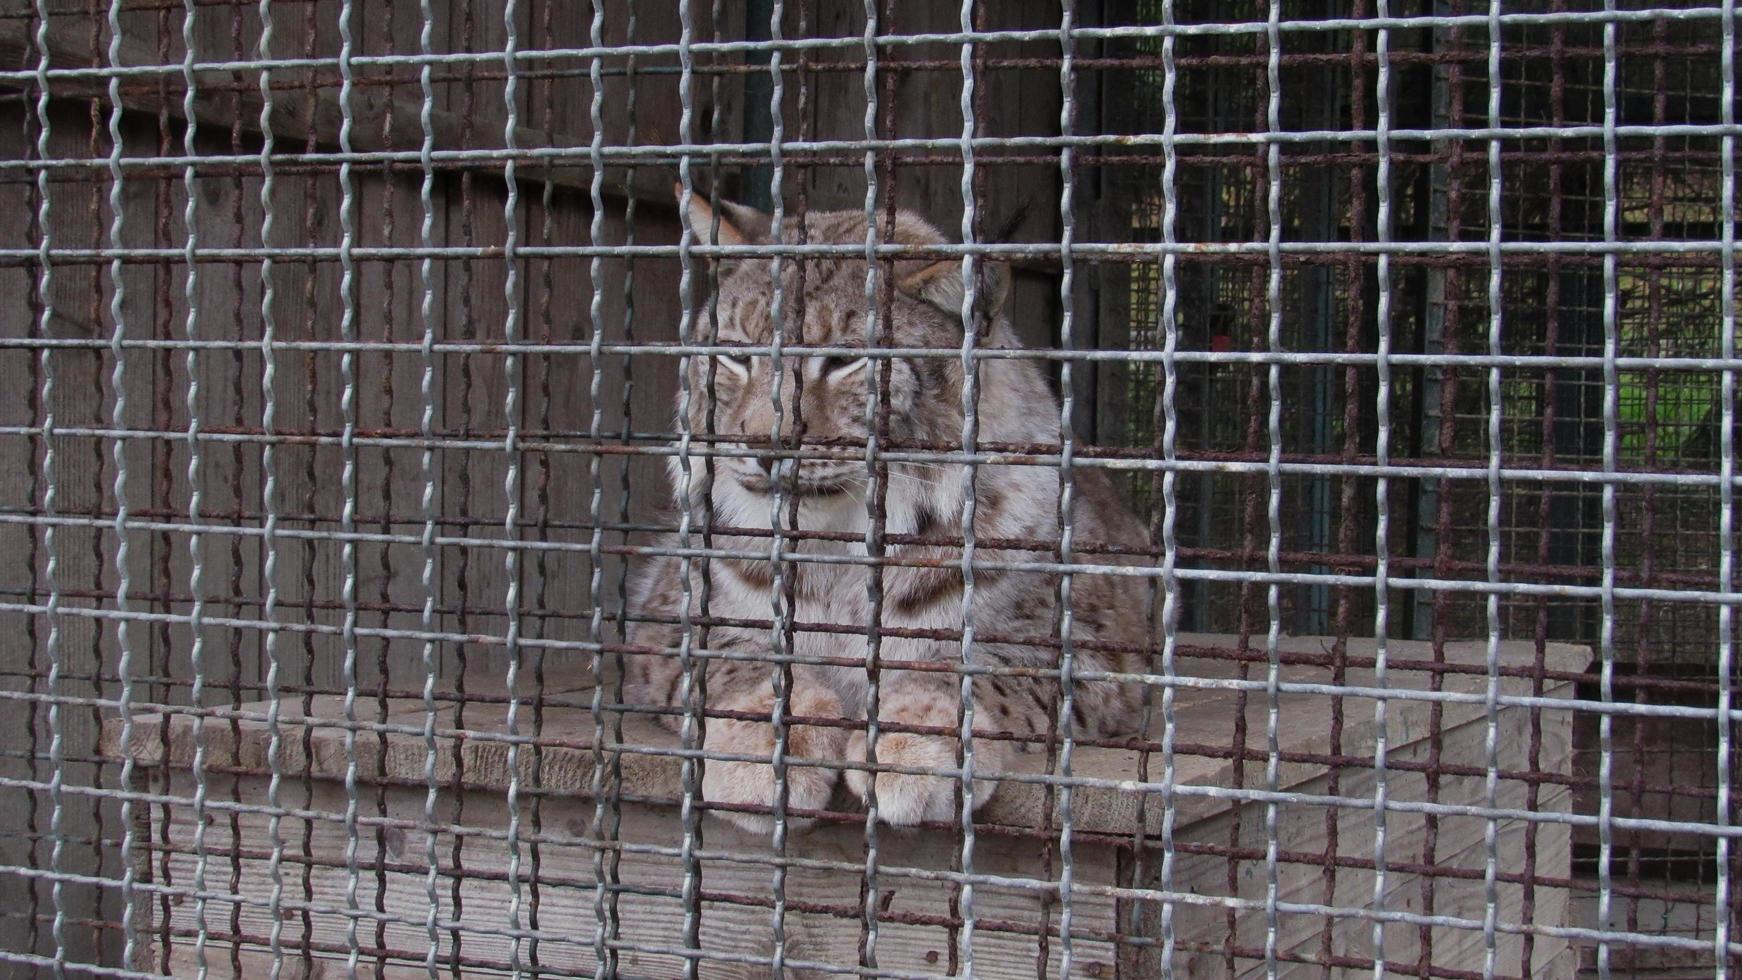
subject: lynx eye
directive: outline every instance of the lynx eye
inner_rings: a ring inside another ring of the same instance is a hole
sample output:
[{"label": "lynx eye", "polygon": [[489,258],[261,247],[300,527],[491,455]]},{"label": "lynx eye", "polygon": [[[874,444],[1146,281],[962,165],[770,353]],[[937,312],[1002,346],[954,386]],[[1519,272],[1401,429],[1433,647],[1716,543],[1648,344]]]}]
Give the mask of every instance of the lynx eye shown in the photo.
[{"label": "lynx eye", "polygon": [[739,374],[748,375],[750,370],[750,361],[748,356],[720,353],[716,353],[715,358],[717,363]]},{"label": "lynx eye", "polygon": [[832,376],[844,374],[862,365],[868,360],[864,357],[830,356],[822,358],[822,373],[827,376]]}]

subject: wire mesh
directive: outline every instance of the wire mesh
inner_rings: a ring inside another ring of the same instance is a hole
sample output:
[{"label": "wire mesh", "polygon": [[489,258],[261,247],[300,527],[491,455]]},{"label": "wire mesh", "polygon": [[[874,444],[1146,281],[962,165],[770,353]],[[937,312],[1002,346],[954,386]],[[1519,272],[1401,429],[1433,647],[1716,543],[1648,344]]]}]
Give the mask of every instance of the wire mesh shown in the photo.
[{"label": "wire mesh", "polygon": [[0,195],[14,216],[0,240],[0,368],[20,397],[0,406],[0,535],[17,559],[0,574],[1,698],[20,713],[0,735],[0,965],[17,976],[735,976],[1727,976],[1736,960],[1732,780],[1736,314],[1734,2],[1079,0],[925,5],[866,0],[366,4],[348,0],[37,0],[0,7]]}]

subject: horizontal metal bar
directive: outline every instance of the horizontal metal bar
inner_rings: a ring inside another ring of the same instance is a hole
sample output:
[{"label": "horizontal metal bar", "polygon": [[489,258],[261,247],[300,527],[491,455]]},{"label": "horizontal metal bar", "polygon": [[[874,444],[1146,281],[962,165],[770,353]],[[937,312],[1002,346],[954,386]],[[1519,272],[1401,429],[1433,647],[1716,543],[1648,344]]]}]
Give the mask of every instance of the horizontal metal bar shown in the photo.
[{"label": "horizontal metal bar", "polygon": [[[517,47],[514,51],[454,52],[431,54],[353,55],[346,59],[351,68],[477,63],[500,66],[505,58],[521,62],[606,59],[687,54],[694,56],[838,50],[863,51],[867,38],[857,35],[752,40],[564,47]],[[1078,40],[1159,39],[1170,37],[1211,37],[1261,35],[1272,27],[1266,20],[1204,23],[1126,25],[1036,30],[989,30],[875,35],[875,46],[891,48],[919,46],[1040,42],[1055,43],[1066,37]],[[1497,17],[1501,26],[1542,26],[1704,21],[1723,19],[1723,7],[1715,5],[1608,11],[1507,12]],[[1487,15],[1423,15],[1415,16],[1282,20],[1275,26],[1284,32],[1318,33],[1423,28],[1487,28],[1492,21]],[[197,74],[338,67],[340,59],[334,58],[273,58],[253,60],[194,61],[190,69]],[[49,79],[183,74],[183,64],[110,66],[49,70]],[[34,82],[35,70],[0,71],[0,80]]]},{"label": "horizontal metal bar", "polygon": [[[577,439],[559,442],[525,441],[516,447],[522,452],[577,453],[660,457],[829,460],[856,462],[862,457],[839,449],[763,450],[725,446],[626,446],[617,441],[599,442]],[[1718,474],[1588,469],[1550,469],[1511,467],[1500,470],[1502,481],[1524,483],[1566,483],[1587,485],[1703,487],[1720,485]],[[1376,463],[1282,462],[1283,475],[1346,476],[1383,476],[1407,479],[1487,480],[1488,470],[1477,465],[1426,464],[1403,460],[1382,466]],[[1164,459],[1083,455],[1074,457],[1072,467],[1117,472],[1242,474],[1267,472],[1266,464],[1236,459]],[[1051,452],[1003,452],[995,449],[983,452],[890,450],[879,454],[886,462],[931,465],[976,465],[1062,467],[1061,457]],[[351,440],[355,446],[388,449],[457,449],[501,452],[500,443],[474,438],[435,439],[358,435]],[[201,431],[194,441],[222,444],[294,445],[338,445],[343,436],[318,434],[273,434]],[[58,437],[153,441],[186,440],[188,434],[148,430],[117,430],[100,427],[55,426],[52,433]],[[44,429],[33,426],[0,426],[0,435],[44,437]],[[547,541],[540,546],[560,548],[565,546]]]},{"label": "horizontal metal bar", "polygon": [[[144,972],[69,959],[63,954],[50,957],[19,951],[0,949],[0,961],[32,967],[39,973],[43,971],[63,971],[94,976],[150,980],[161,980],[162,974]],[[118,883],[108,879],[96,879],[112,885]],[[60,875],[52,880],[63,880]],[[19,870],[9,866],[8,871]]]},{"label": "horizontal metal bar", "polygon": [[[1721,716],[1716,709],[1669,704],[1599,701],[1519,695],[1499,695],[1496,704],[1546,710],[1617,716],[1648,716],[1710,721]],[[1266,681],[1078,669],[1071,673],[1078,681],[1141,685],[1154,688],[1269,691]],[[1366,698],[1377,701],[1488,704],[1486,696],[1454,692],[1368,688],[1289,681],[1276,688],[1280,692]],[[463,633],[383,627],[356,626],[351,632],[360,637],[505,646],[506,637],[489,633]],[[883,662],[888,670],[940,669],[958,675],[1057,678],[1058,671],[1048,668],[1009,668],[991,665],[928,661],[905,662],[889,658]],[[207,616],[201,621],[210,626],[297,634],[340,635],[342,626],[283,620],[266,621],[236,617]],[[517,643],[524,648],[622,653],[676,657],[676,649],[541,638],[518,638]],[[55,614],[77,618],[187,624],[192,618],[183,614],[70,606],[59,606]],[[700,648],[690,654],[700,659],[759,663],[837,665],[835,660],[761,651],[749,652]],[[0,601],[0,612],[46,613],[46,605]],[[0,692],[0,700],[53,701],[57,698],[23,692]],[[96,707],[114,706],[117,702],[91,697],[80,701]],[[401,734],[422,734],[422,726],[402,726]],[[1731,720],[1742,720],[1742,707],[1730,711]],[[172,713],[181,709],[171,706],[158,706],[157,710]],[[252,713],[253,720],[266,720],[264,713]],[[491,740],[510,740],[505,735]]]},{"label": "horizontal metal bar", "polygon": [[[784,551],[773,557],[760,550],[654,544],[611,546],[603,550],[613,555],[722,559],[847,567],[938,568],[938,559],[894,555],[872,556]],[[1494,582],[1436,577],[1389,578],[1390,589],[1428,592],[1441,591],[1483,595],[1600,598],[1604,587],[1528,582]],[[1325,572],[1275,572],[1183,567],[1173,573],[1183,580],[1374,587],[1376,576]],[[1068,562],[977,558],[971,563],[975,570],[1041,574],[1080,574],[1159,579],[1163,570],[1151,566],[1080,561]],[[592,545],[576,542],[511,540],[464,536],[437,536],[436,547],[500,551],[587,554]],[[1610,591],[1614,598],[1716,606],[1742,604],[1742,592],[1621,586]],[[315,531],[280,528],[274,536],[292,539],[407,545],[422,544],[421,536],[380,532]],[[129,523],[140,530],[238,537],[265,537],[264,528],[226,524],[190,526],[165,521],[137,520]],[[0,523],[99,527],[99,521],[89,518],[0,513]],[[958,559],[947,559],[951,567],[961,566]],[[986,549],[993,555],[1007,549]]]},{"label": "horizontal metal bar", "polygon": [[[1258,148],[1270,145],[1376,143],[1380,135],[1374,130],[1340,129],[1267,132],[1188,133],[1171,136],[1149,133],[1106,135],[977,137],[972,149],[1057,151],[1063,149],[1231,146]],[[1598,125],[1394,129],[1386,135],[1387,142],[1492,142],[1597,139],[1606,131]],[[670,164],[684,159],[729,157],[744,160],[767,160],[770,148],[761,143],[605,145],[597,158],[611,164]],[[931,152],[961,150],[962,140],[913,137],[872,140],[796,140],[782,144],[782,153],[801,165],[806,154]],[[435,150],[428,160],[435,164],[508,162],[590,164],[596,158],[590,147],[534,146],[527,147]],[[273,156],[273,160],[299,164],[396,163],[421,166],[425,156],[413,150],[380,150],[376,151],[291,153]],[[1615,126],[1617,138],[1713,138],[1742,135],[1742,124],[1688,124]],[[122,168],[248,164],[260,160],[236,154],[189,154],[177,156],[133,155],[118,160]],[[107,171],[111,163],[105,158],[0,159],[0,171]],[[1377,242],[1342,242],[1345,250],[1377,247]],[[849,254],[863,254],[863,249],[846,246]],[[1485,252],[1487,243],[1472,243]],[[706,246],[696,244],[698,255]]]},{"label": "horizontal metal bar", "polygon": [[[1170,354],[1160,350],[1059,348],[1044,347],[976,348],[969,356],[976,361],[1024,360],[1154,365],[1170,359],[1181,364],[1203,364],[1374,367],[1379,355],[1338,351],[1244,351],[1178,350]],[[1555,369],[1597,370],[1612,362],[1618,371],[1719,372],[1742,369],[1742,358],[1670,355],[1617,357],[1610,361],[1595,355],[1503,355],[1452,353],[1392,353],[1385,358],[1392,366],[1486,368],[1532,371]],[[271,351],[404,354],[422,356],[424,345],[408,341],[273,340],[270,344],[248,340],[129,339],[119,345],[123,350],[216,351],[249,352]],[[590,344],[536,341],[498,342],[445,340],[432,343],[429,352],[440,355],[592,356],[596,349]],[[774,348],[765,344],[721,345],[648,342],[644,343],[600,343],[596,352],[608,356],[692,357],[722,354],[737,356],[769,356]],[[874,347],[782,344],[781,355],[797,357],[851,356],[883,360],[908,359],[962,359],[960,349],[895,346]],[[105,339],[68,337],[0,337],[0,350],[111,350],[117,345]]]},{"label": "horizontal metal bar", "polygon": [[[1723,253],[1724,245],[1716,240],[1624,242],[1507,242],[1502,247],[1503,254],[1538,256],[1699,256]],[[1285,256],[1453,256],[1487,254],[1483,243],[1426,241],[1374,243],[1308,242],[1282,242],[1281,251]],[[1158,259],[1168,254],[1200,256],[1256,256],[1267,251],[1251,242],[1162,243],[1083,242],[1072,245],[1072,257]],[[1057,243],[977,243],[972,245],[880,246],[877,254],[890,258],[958,259],[969,255],[993,259],[1050,258],[1063,254]],[[805,258],[862,257],[865,249],[845,245],[815,244],[771,246],[688,246],[695,256],[723,259],[783,256]],[[500,246],[353,246],[348,252],[357,262],[425,258],[500,260]],[[269,248],[215,247],[193,249],[194,262],[273,259],[279,261],[338,261],[342,251],[336,246],[285,246]],[[104,248],[55,248],[48,258],[58,264],[88,263],[131,260],[187,264],[189,249],[162,247]],[[526,258],[603,257],[632,258],[669,258],[679,255],[679,246],[674,245],[517,246],[516,254]],[[38,262],[43,256],[40,249],[0,248],[0,259],[14,264]]]}]

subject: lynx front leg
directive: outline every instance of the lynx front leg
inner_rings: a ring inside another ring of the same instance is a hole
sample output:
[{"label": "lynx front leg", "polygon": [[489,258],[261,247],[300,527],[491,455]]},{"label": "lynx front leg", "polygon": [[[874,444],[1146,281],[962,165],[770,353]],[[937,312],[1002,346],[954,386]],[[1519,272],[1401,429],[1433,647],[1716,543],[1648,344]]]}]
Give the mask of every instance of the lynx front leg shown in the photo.
[{"label": "lynx front leg", "polygon": [[[714,758],[718,754],[751,756],[772,761],[777,734],[771,722],[709,717],[704,747],[708,754],[702,786],[703,799],[711,803],[743,804],[771,811],[776,797],[776,772],[771,762]],[[709,676],[709,709],[752,714],[762,719],[771,719],[777,702],[767,666],[732,663],[716,666]],[[817,810],[826,807],[835,785],[836,769],[788,764],[785,768],[787,806],[792,809]],[[786,759],[840,759],[845,748],[848,733],[842,728],[787,725]],[[839,698],[825,686],[795,673],[784,717],[841,718],[844,712]],[[771,814],[716,809],[716,813],[751,832],[766,833],[772,829]],[[805,827],[810,821],[789,817],[788,826]]]},{"label": "lynx front leg", "polygon": [[[876,743],[877,765],[925,772],[846,770],[847,787],[868,804],[874,775],[879,820],[899,827],[926,821],[953,821],[959,818],[957,790],[960,783],[958,756],[960,739],[955,735],[882,731]],[[960,680],[951,674],[898,674],[880,695],[880,723],[959,730]],[[1016,749],[1011,741],[989,737],[1006,730],[1011,719],[999,698],[988,689],[976,689],[973,749],[975,773],[1003,772]],[[858,762],[867,761],[866,733],[854,732],[847,744],[847,759]],[[976,811],[992,797],[997,785],[994,780],[974,779],[974,807]]]}]

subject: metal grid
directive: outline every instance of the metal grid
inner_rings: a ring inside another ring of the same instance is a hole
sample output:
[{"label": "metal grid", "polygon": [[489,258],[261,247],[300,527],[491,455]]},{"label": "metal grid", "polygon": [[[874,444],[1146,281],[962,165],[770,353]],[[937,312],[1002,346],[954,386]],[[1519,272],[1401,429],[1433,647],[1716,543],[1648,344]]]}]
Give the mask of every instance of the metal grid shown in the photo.
[{"label": "metal grid", "polygon": [[[997,976],[1640,973],[1677,967],[1726,975],[1735,957],[1731,838],[1735,263],[1734,5],[1337,1],[1307,6],[1151,0],[913,6],[884,2],[594,3],[583,17],[555,2],[38,2],[1,9],[5,295],[0,366],[19,390],[0,422],[7,477],[0,529],[14,553],[0,609],[18,631],[0,664],[19,722],[0,734],[0,961],[20,975],[356,974]],[[858,262],[865,346],[823,346],[780,330],[751,352],[714,336],[723,265],[769,257],[771,322],[805,321],[807,269]],[[952,818],[897,829],[841,791],[819,809],[789,799],[797,773],[892,772],[876,746],[917,734],[954,741]],[[959,265],[961,323],[980,323],[1007,273],[1023,346],[899,347],[892,335],[899,262]],[[871,353],[864,438],[845,445],[801,438],[781,364]],[[1036,361],[1055,384],[1058,439],[1021,445],[983,440],[986,365]],[[1106,576],[1142,580],[1150,602],[1140,670],[1097,671],[1076,590]],[[960,428],[933,439],[892,434],[889,377],[898,361],[960,370]],[[864,462],[863,519],[836,532],[799,526],[779,476],[840,457]],[[1000,540],[975,515],[1012,467],[1056,472],[1056,534],[1040,541]],[[723,803],[703,791],[709,767],[750,760],[704,748],[710,729],[761,719],[772,731],[767,806]],[[889,513],[890,484],[917,465],[963,489],[939,553],[917,560]],[[717,428],[717,354],[771,361],[773,429],[741,444]],[[771,461],[771,524],[734,527],[712,505],[661,512],[750,456]],[[952,724],[926,729],[883,719],[884,678],[925,667],[960,682]],[[635,565],[668,556],[685,568],[671,645],[636,644]],[[949,572],[961,617],[918,627],[896,615],[885,577],[920,560]],[[1013,667],[1011,625],[985,612],[990,581],[1042,573],[1055,610]],[[863,571],[868,620],[804,620],[795,581],[828,564]],[[680,220],[699,201],[747,201],[801,232],[737,246]],[[990,731],[973,694],[989,676],[1051,692],[1038,730]],[[1114,475],[1148,540],[1079,540],[1087,480]],[[795,670],[822,666],[863,677],[864,708],[821,720],[794,703]],[[1097,682],[1142,691],[1134,735],[1090,732],[1075,700]],[[712,609],[722,561],[760,564],[769,605],[747,624]],[[977,810],[996,751],[1014,741],[1042,762],[997,780],[997,798],[1042,794],[1028,823]],[[710,701],[708,679],[748,662],[775,694],[760,719]],[[639,703],[621,681],[631,656],[667,656],[683,667],[673,703]],[[807,758],[795,735],[830,726],[864,732],[866,759]],[[890,242],[895,208],[914,209],[961,245]],[[863,240],[809,241],[805,214],[860,212]],[[886,651],[917,637],[951,652],[923,666]],[[746,654],[713,641],[748,624],[768,643]],[[1556,640],[1589,646],[1591,671],[1556,660]],[[746,837],[726,818],[761,810],[773,832]],[[807,654],[816,635],[842,641],[834,659]],[[1216,695],[1217,728],[1190,728]],[[1109,798],[1136,818],[1103,824]]]}]

